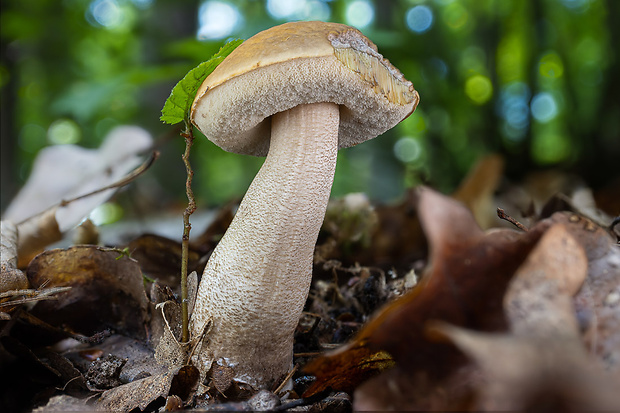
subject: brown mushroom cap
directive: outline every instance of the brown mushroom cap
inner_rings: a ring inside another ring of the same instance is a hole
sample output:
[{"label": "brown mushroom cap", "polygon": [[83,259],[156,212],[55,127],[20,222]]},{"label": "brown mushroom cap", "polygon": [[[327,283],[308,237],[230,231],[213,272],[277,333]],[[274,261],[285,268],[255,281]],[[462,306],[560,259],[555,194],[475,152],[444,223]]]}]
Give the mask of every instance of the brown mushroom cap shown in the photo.
[{"label": "brown mushroom cap", "polygon": [[192,121],[206,137],[226,151],[261,156],[268,153],[271,130],[270,116],[302,104],[332,102],[340,105],[339,148],[349,147],[378,136],[411,114],[419,102],[419,97],[412,84],[378,52],[376,46],[359,31],[346,25],[314,21],[287,23],[256,34],[237,48],[205,79],[192,105]]}]

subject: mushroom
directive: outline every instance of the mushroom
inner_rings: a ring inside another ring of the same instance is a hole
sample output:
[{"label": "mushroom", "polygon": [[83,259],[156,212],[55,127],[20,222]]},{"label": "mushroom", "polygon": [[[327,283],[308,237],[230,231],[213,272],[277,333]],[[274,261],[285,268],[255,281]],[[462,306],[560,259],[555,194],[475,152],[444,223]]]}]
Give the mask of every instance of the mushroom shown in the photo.
[{"label": "mushroom", "polygon": [[200,337],[208,324],[210,329],[196,353],[195,363],[204,375],[214,362],[231,367],[235,373],[235,380],[257,389],[270,387],[292,368],[293,335],[308,295],[312,273],[313,253],[332,187],[338,149],[352,146],[375,137],[391,128],[414,111],[420,98],[411,83],[377,51],[376,46],[357,30],[342,24],[318,22],[295,22],[280,25],[256,34],[237,48],[205,79],[194,100],[191,112],[192,122],[209,139],[226,151],[267,157],[265,162],[248,189],[229,228],[213,252],[203,273],[191,319],[192,338]]}]

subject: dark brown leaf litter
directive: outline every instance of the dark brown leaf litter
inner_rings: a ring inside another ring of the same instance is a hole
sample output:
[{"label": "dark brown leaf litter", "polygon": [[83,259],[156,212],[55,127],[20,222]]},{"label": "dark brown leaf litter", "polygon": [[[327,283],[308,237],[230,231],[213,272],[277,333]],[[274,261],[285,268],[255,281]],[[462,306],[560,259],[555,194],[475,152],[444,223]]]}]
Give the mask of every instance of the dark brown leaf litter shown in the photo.
[{"label": "dark brown leaf litter", "polygon": [[[375,207],[360,193],[332,203],[315,254],[315,281],[296,334],[295,363],[299,365],[286,400],[268,390],[252,396],[234,382],[226,368],[215,368],[203,381],[193,367],[184,365],[189,349],[179,343],[179,310],[176,272],[179,256],[178,242],[145,235],[135,240],[126,251],[84,246],[46,252],[32,261],[26,273],[33,288],[69,288],[54,301],[36,304],[32,309],[20,303],[2,327],[2,373],[14,383],[3,388],[1,403],[17,411],[45,405],[49,411],[102,409],[120,411],[156,411],[164,408],[239,411],[264,409],[302,411],[351,411],[352,407],[379,410],[393,409],[460,410],[514,408],[605,408],[616,400],[608,390],[617,381],[620,321],[620,259],[615,237],[571,202],[547,203],[543,213],[529,213],[527,233],[506,228],[483,232],[475,222],[492,222],[484,212],[491,206],[502,163],[491,156],[455,195],[475,212],[476,221],[464,206],[425,188],[411,193],[399,205]],[[191,266],[199,271],[231,218],[232,207],[225,210],[192,250]],[[340,346],[336,352],[305,365],[318,354]]]},{"label": "dark brown leaf litter", "polygon": [[[364,410],[521,409],[540,403],[544,406],[580,408],[608,408],[620,400],[610,389],[620,383],[614,368],[619,330],[616,324],[619,308],[613,306],[615,289],[620,283],[620,273],[616,264],[618,247],[606,231],[586,218],[572,213],[557,213],[533,226],[529,231],[495,230],[484,233],[475,224],[469,212],[456,203],[428,190],[420,190],[417,211],[429,242],[430,264],[420,283],[414,290],[383,308],[347,346],[308,365],[305,371],[318,375],[318,380],[305,394],[311,394],[324,388],[355,389],[355,407]],[[350,370],[362,371],[363,361],[385,350],[394,357],[397,366],[360,386],[361,376]],[[603,297],[593,298],[591,292],[587,302],[580,298],[593,283]],[[527,390],[533,376],[538,376],[537,392]],[[596,337],[602,341],[592,348],[592,337]],[[486,390],[491,382],[499,391]],[[594,386],[584,386],[582,380],[590,381]],[[565,329],[570,332],[572,339],[567,341]],[[599,326],[598,320],[604,320],[605,329]]]},{"label": "dark brown leaf litter", "polygon": [[58,296],[56,300],[39,303],[30,313],[49,324],[57,326],[61,325],[86,335],[91,335],[109,327],[139,338],[146,338],[145,325],[148,316],[147,302],[141,270],[137,262],[116,250],[89,246],[77,246],[64,250],[59,249],[47,251],[39,255],[29,264],[27,272],[28,278],[33,287],[47,286],[52,287],[72,287],[70,290]]}]

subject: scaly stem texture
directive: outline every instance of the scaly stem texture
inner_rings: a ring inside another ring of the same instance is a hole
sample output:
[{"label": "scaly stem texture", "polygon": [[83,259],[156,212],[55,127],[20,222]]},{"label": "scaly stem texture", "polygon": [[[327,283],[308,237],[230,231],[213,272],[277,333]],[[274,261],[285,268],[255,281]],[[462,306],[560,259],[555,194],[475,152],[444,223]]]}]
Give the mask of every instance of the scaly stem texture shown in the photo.
[{"label": "scaly stem texture", "polygon": [[268,388],[284,376],[292,366],[293,336],[306,300],[311,280],[313,255],[318,233],[323,221],[335,171],[338,142],[339,106],[331,103],[317,103],[300,106],[274,115],[271,121],[271,138],[269,151],[265,162],[245,195],[229,228],[211,256],[203,275],[192,317],[192,330],[195,336],[199,336],[205,324],[212,320],[212,328],[202,345],[196,364],[204,373],[214,360],[231,366],[235,372],[235,379],[259,388]]}]

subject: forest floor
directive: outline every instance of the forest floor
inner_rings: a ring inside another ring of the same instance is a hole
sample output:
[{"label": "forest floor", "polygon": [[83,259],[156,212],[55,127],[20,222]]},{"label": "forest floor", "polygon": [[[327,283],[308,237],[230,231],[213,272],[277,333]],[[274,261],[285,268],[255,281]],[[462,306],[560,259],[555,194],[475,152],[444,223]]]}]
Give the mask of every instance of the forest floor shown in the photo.
[{"label": "forest floor", "polygon": [[[76,245],[44,250],[40,243],[28,249],[21,245],[12,222],[2,223],[2,276],[0,286],[0,357],[2,382],[0,400],[4,411],[154,411],[191,410],[243,411],[254,410],[330,412],[404,410],[517,411],[535,409],[542,412],[620,409],[620,223],[620,182],[595,192],[573,176],[559,172],[539,173],[516,185],[502,177],[502,160],[494,156],[482,160],[454,194],[444,195],[424,186],[412,190],[396,205],[373,205],[362,193],[331,200],[315,251],[313,283],[295,335],[293,389],[252,392],[235,382],[226,369],[214,369],[203,382],[196,368],[187,362],[180,340],[180,282],[181,242],[145,232],[116,245],[98,245],[98,231],[87,222],[81,224]],[[221,208],[205,231],[191,238],[188,270],[201,274],[209,256],[231,221],[236,205]],[[190,294],[200,279],[190,276]]]}]

